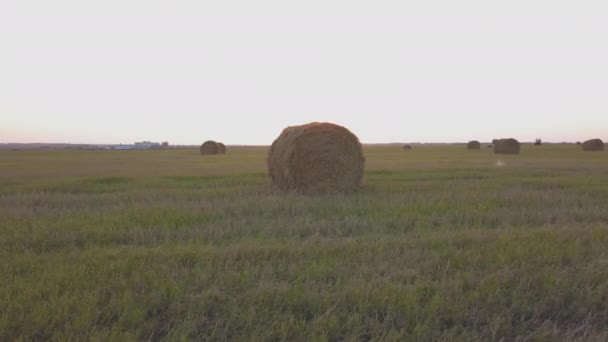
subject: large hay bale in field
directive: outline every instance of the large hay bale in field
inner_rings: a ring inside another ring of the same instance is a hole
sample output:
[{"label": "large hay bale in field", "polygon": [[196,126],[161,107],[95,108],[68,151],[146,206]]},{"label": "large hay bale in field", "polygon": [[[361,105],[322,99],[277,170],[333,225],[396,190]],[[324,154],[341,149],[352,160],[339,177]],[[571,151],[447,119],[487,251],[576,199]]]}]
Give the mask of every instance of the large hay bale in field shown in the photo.
[{"label": "large hay bale in field", "polygon": [[582,143],[582,150],[585,151],[604,151],[604,144],[602,140],[600,139],[592,139],[586,141]]},{"label": "large hay bale in field", "polygon": [[219,151],[218,153],[221,154],[226,154],[226,147],[223,143],[219,142],[217,143]]},{"label": "large hay bale in field", "polygon": [[512,138],[507,138],[509,139],[499,139],[495,141],[494,148],[494,152],[497,154],[519,154],[520,152],[520,144],[517,140]]},{"label": "large hay bale in field", "polygon": [[219,153],[220,149],[218,145],[215,141],[210,140],[203,143],[200,148],[200,154],[203,155],[215,155]]},{"label": "large hay bale in field", "polygon": [[273,184],[280,189],[287,191],[291,190],[306,194],[313,194],[337,191],[342,192],[349,192],[358,188],[362,183],[365,159],[362,152],[362,147],[357,137],[346,128],[334,124],[313,122],[305,125],[287,127],[273,143],[270,149],[267,161],[268,172]]},{"label": "large hay bale in field", "polygon": [[473,140],[474,141],[469,141],[467,144],[467,149],[472,150],[480,149],[481,147],[481,143],[479,141]]}]

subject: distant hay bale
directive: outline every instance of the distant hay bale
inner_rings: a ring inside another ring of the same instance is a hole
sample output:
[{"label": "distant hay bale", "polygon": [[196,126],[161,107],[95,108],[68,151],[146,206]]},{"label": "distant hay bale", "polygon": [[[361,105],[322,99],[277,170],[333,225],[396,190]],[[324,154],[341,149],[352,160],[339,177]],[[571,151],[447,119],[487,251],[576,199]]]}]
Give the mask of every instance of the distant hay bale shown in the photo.
[{"label": "distant hay bale", "polygon": [[219,150],[218,154],[226,154],[226,147],[223,143],[219,142],[217,143]]},{"label": "distant hay bale", "polygon": [[363,177],[365,158],[362,151],[362,147],[357,137],[346,128],[334,124],[313,122],[305,125],[287,127],[273,143],[270,149],[267,161],[268,172],[273,184],[280,189],[286,191],[291,190],[306,194],[313,194],[337,191],[342,192],[349,192],[355,190],[361,185]]},{"label": "distant hay bale", "polygon": [[509,139],[499,139],[495,141],[494,146],[494,152],[497,154],[519,154],[520,152],[520,144],[517,140],[512,138],[507,138]]},{"label": "distant hay bale", "polygon": [[200,148],[200,154],[203,155],[215,155],[219,153],[220,149],[218,145],[215,141],[210,140],[203,143]]},{"label": "distant hay bale", "polygon": [[487,148],[492,148],[495,146],[491,145],[487,145]]},{"label": "distant hay bale", "polygon": [[412,146],[407,144],[403,146],[403,149],[407,150],[411,150],[412,148]]},{"label": "distant hay bale", "polygon": [[478,141],[474,140],[467,142],[467,149],[471,150],[480,149],[481,147],[481,143]]},{"label": "distant hay bale", "polygon": [[576,145],[581,145],[582,144],[579,140],[578,142],[577,140]]},{"label": "distant hay bale", "polygon": [[602,140],[600,139],[592,139],[586,141],[582,143],[582,150],[585,151],[604,151],[604,144]]}]

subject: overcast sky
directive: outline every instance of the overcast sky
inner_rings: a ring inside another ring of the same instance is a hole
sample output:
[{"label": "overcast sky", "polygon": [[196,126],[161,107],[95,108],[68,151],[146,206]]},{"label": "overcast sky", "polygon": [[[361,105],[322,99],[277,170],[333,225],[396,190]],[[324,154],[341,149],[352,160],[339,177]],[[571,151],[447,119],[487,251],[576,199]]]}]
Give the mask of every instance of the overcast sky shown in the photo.
[{"label": "overcast sky", "polygon": [[270,144],[285,126],[325,120],[348,127],[364,142],[444,142],[513,137],[526,141],[539,137],[546,141],[580,140],[597,137],[608,140],[608,1],[511,0],[507,1],[421,1],[229,1],[28,0],[2,1],[0,5],[0,142],[130,143],[141,140],[166,141],[175,144],[197,144],[211,138],[230,144]]}]

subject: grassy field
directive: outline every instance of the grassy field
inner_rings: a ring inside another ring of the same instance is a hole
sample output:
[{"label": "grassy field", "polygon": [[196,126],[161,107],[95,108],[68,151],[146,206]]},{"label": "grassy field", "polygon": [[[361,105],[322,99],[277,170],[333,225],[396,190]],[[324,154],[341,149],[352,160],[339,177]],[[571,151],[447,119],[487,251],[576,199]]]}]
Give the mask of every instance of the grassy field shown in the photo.
[{"label": "grassy field", "polygon": [[228,155],[201,157],[196,150],[117,151],[0,151],[0,340],[233,340],[531,340],[608,340],[608,152],[584,153],[575,145],[523,146],[521,156],[497,156],[484,146],[481,151],[466,151],[463,146],[416,146],[409,152],[394,146],[366,146],[366,184],[357,194],[310,197],[274,192],[265,174],[266,148],[231,148]]}]

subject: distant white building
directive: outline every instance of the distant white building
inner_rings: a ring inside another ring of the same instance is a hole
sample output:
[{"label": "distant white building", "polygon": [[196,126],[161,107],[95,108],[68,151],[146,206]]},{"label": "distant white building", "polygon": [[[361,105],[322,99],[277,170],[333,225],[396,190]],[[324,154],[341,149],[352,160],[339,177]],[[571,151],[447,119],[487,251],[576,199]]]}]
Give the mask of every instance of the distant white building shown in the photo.
[{"label": "distant white building", "polygon": [[111,146],[111,149],[114,150],[129,150],[134,149],[134,146],[132,145],[125,145],[121,144],[119,145],[115,145]]},{"label": "distant white building", "polygon": [[155,149],[159,149],[163,146],[160,143],[147,141],[144,141],[140,142],[135,142],[134,144],[130,145],[126,145],[122,144],[110,146],[112,150],[133,150],[137,149],[138,150]]},{"label": "distant white building", "polygon": [[160,143],[147,141],[144,141],[140,142],[135,142],[134,144],[134,148],[137,149],[152,149],[159,148],[161,147]]}]

